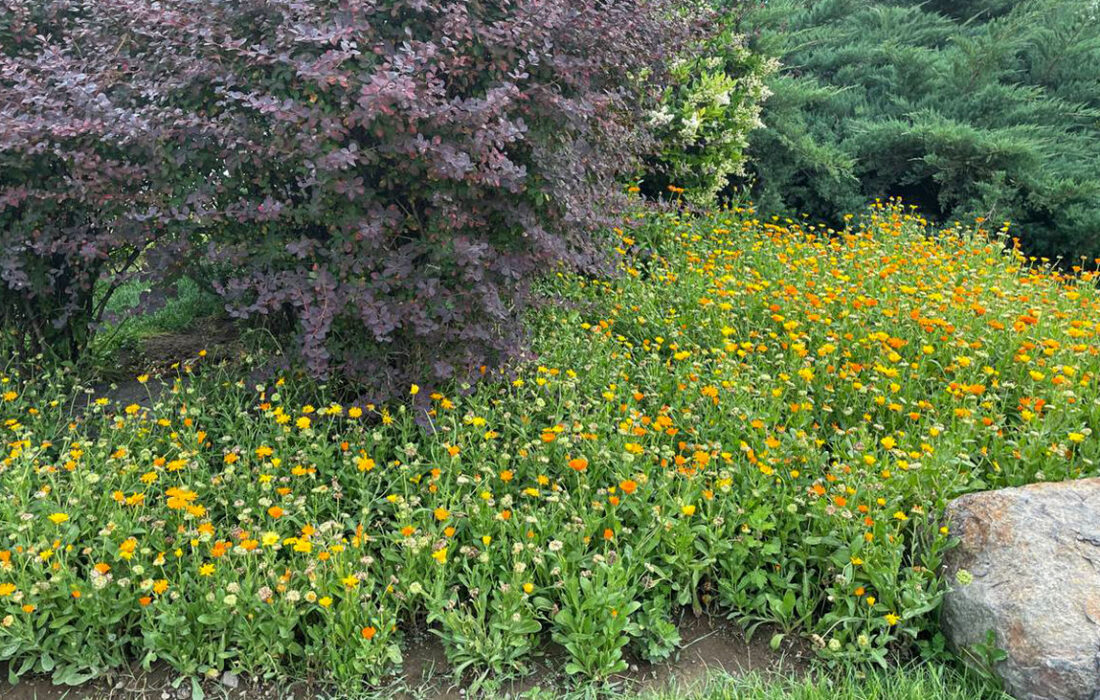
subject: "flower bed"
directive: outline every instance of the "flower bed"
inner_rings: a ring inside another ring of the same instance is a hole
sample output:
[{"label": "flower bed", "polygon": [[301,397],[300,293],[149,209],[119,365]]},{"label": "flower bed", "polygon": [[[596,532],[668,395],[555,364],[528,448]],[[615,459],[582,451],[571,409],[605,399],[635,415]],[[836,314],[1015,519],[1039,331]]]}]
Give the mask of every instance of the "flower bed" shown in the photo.
[{"label": "flower bed", "polygon": [[537,361],[475,391],[431,395],[428,410],[334,403],[328,388],[290,377],[248,384],[246,367],[206,367],[199,357],[145,401],[122,403],[76,391],[62,374],[25,379],[10,370],[0,381],[0,415],[6,451],[0,466],[0,656],[14,675],[44,671],[72,683],[135,659],[197,674],[229,669],[277,677],[319,673],[345,684],[378,681],[400,663],[403,628],[422,618],[440,635],[455,668],[515,672],[551,640],[566,648],[569,671],[600,677],[624,668],[624,646],[651,660],[670,655],[679,639],[669,612],[687,604],[730,614],[750,628],[763,621],[812,639],[827,658],[869,660],[942,650],[934,614],[945,586],[935,571],[951,536],[937,519],[946,500],[964,491],[1097,474],[1099,296],[1092,273],[1063,274],[1036,267],[982,235],[956,228],[935,232],[898,207],[880,206],[846,232],[829,232],[736,210],[685,220],[666,214],[640,214],[622,237],[625,273],[612,281],[562,275],[550,290],[563,298],[533,318]]}]

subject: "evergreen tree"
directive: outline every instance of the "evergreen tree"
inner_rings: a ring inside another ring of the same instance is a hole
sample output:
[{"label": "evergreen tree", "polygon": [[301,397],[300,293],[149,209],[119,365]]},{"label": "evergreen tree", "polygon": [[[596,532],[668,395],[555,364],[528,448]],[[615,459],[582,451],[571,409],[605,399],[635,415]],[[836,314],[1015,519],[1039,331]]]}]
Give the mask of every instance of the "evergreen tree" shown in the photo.
[{"label": "evergreen tree", "polygon": [[761,115],[767,128],[753,133],[750,146],[752,194],[764,209],[803,213],[834,222],[873,197],[900,196],[932,218],[948,221],[984,217],[997,224],[1010,219],[1026,250],[1075,262],[1079,256],[1100,257],[1100,11],[1092,0],[956,1],[773,0],[746,15],[745,24],[757,50],[779,57],[784,67],[770,85],[773,92]]}]

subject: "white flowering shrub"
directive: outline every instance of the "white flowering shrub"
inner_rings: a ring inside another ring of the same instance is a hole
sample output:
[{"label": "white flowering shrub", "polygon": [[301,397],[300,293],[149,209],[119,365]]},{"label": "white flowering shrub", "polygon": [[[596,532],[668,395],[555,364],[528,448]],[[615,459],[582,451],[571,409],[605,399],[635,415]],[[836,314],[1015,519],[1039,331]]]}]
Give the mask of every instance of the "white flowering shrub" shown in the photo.
[{"label": "white flowering shrub", "polygon": [[652,195],[670,189],[699,204],[712,203],[728,184],[730,176],[742,174],[749,133],[762,125],[760,118],[761,105],[768,95],[765,78],[777,69],[777,62],[750,51],[741,36],[725,30],[700,59],[680,60],[671,65],[672,80],[662,104],[648,115],[649,124],[661,139],[662,147],[645,181],[645,190]]}]

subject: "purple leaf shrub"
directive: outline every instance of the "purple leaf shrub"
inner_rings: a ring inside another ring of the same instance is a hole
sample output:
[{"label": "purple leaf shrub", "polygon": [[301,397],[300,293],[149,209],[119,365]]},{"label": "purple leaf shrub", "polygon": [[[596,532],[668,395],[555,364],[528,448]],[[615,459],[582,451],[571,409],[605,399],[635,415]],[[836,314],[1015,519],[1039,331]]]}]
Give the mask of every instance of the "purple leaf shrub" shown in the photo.
[{"label": "purple leaf shrub", "polygon": [[161,208],[171,200],[163,195],[163,153],[158,144],[163,109],[153,101],[167,83],[132,51],[141,40],[127,36],[126,17],[109,13],[100,3],[0,0],[0,327],[14,335],[17,348],[30,354],[47,353],[69,360],[79,355],[113,288],[154,264],[162,276],[170,276],[180,260],[168,239],[174,223]]},{"label": "purple leaf shrub", "polygon": [[411,382],[466,381],[523,353],[522,317],[538,275],[562,268],[595,268],[605,261],[600,232],[616,211],[620,177],[634,172],[653,144],[643,116],[659,97],[670,57],[685,54],[700,31],[699,13],[671,0],[167,0],[156,3],[130,0],[0,0],[0,138],[0,276],[6,325],[43,301],[54,326],[87,311],[90,285],[113,284],[127,260],[147,274],[184,266],[218,290],[232,316],[288,320],[303,362],[313,373],[351,379],[378,399],[405,392]]}]

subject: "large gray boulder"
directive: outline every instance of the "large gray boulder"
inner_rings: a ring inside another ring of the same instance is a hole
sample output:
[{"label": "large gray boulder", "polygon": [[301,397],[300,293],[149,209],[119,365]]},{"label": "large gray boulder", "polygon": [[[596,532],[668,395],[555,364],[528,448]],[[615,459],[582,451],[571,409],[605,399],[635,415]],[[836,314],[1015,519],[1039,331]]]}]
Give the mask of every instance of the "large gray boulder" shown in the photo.
[{"label": "large gray boulder", "polygon": [[945,572],[950,588],[943,605],[943,628],[948,639],[959,648],[986,642],[987,629],[995,631],[995,645],[1007,653],[1007,658],[995,665],[1007,691],[1017,698],[1033,700],[1100,700],[1100,478],[1055,483],[1046,483],[966,495],[951,502],[946,510],[951,532],[962,541],[947,557]]}]

